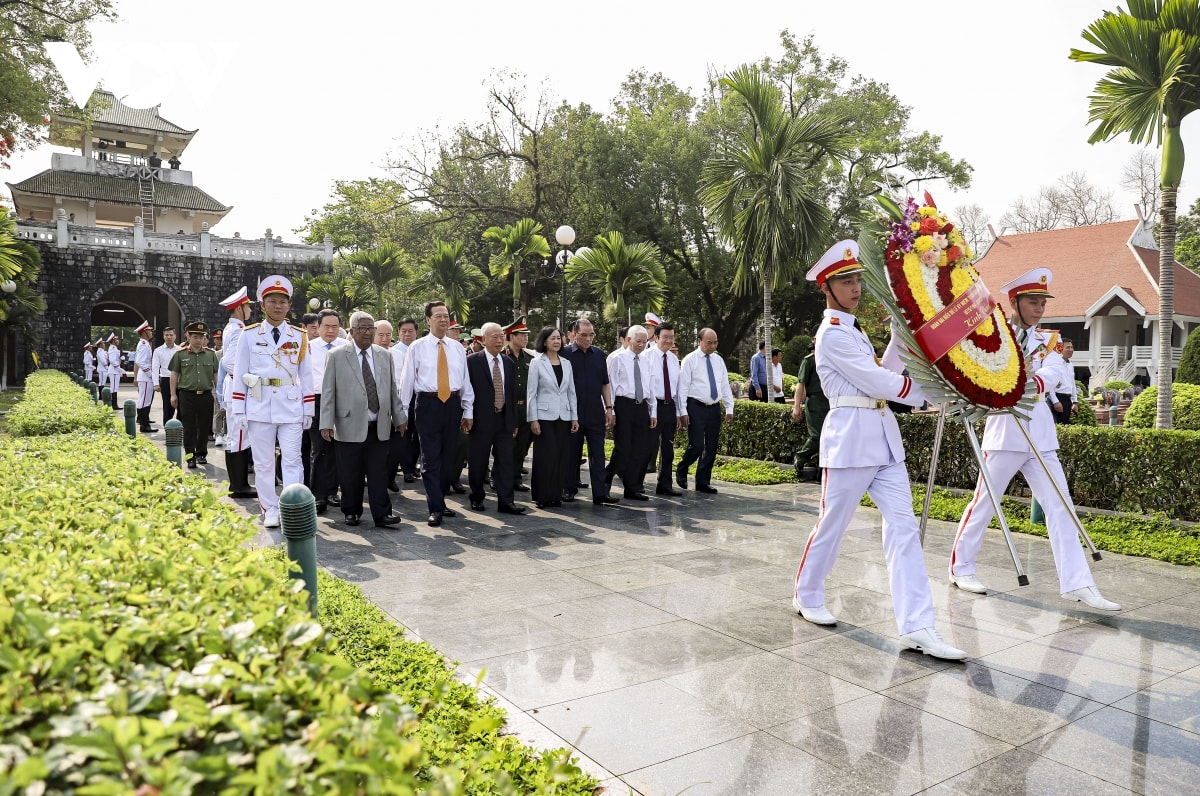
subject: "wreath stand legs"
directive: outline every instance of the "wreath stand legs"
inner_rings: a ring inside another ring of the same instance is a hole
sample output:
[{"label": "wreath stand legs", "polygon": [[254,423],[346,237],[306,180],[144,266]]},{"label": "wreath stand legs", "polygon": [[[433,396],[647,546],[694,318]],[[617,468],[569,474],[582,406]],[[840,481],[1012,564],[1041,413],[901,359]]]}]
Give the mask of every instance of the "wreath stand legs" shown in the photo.
[{"label": "wreath stand legs", "polygon": [[924,546],[926,528],[930,511],[932,494],[935,484],[936,472],[940,454],[940,449],[943,437],[946,417],[946,409],[943,404],[939,411],[938,418],[932,450],[930,469],[925,492],[922,512],[919,525],[919,537],[921,546]]}]

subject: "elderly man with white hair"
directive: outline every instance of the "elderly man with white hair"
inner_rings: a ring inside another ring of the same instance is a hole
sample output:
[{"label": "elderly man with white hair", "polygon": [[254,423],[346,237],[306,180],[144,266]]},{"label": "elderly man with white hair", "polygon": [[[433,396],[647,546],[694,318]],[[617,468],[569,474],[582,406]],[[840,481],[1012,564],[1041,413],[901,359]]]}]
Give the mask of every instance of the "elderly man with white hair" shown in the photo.
[{"label": "elderly man with white hair", "polygon": [[650,459],[654,439],[648,432],[657,426],[657,403],[655,399],[654,372],[651,366],[651,358],[646,352],[648,333],[643,325],[633,325],[627,332],[628,346],[609,359],[609,382],[615,397],[614,406],[616,421],[614,432],[616,447],[623,451],[617,470],[622,479],[625,499],[644,501],[649,499],[644,490],[645,471]]},{"label": "elderly man with white hair", "polygon": [[518,429],[515,365],[509,357],[503,355],[505,336],[500,324],[488,322],[480,330],[484,350],[467,356],[467,370],[474,396],[473,414],[475,422],[468,435],[470,502],[472,510],[484,511],[484,480],[490,464],[500,513],[519,514],[526,510],[514,502],[514,487],[513,441]]}]

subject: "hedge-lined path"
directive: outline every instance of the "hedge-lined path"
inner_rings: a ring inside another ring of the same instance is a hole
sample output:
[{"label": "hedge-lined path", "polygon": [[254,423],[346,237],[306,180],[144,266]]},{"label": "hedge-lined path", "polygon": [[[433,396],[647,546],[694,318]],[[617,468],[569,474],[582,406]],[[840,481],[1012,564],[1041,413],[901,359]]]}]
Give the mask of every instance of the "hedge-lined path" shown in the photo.
[{"label": "hedge-lined path", "polygon": [[[1108,553],[1094,567],[1102,591],[1125,608],[1114,616],[1077,608],[1059,598],[1048,541],[1020,534],[1016,540],[1033,585],[1019,589],[1000,535],[990,531],[982,554],[980,578],[999,591],[985,598],[949,588],[944,574],[954,526],[932,521],[925,543],[939,625],[946,639],[973,655],[966,664],[951,664],[899,649],[880,545],[880,516],[872,509],[860,509],[830,580],[828,605],[841,622],[831,630],[808,624],[790,610],[790,583],[816,512],[819,490],[810,484],[754,487],[720,483],[720,495],[657,499],[636,507],[598,508],[585,501],[502,520],[489,492],[486,513],[469,512],[464,496],[451,496],[460,515],[433,529],[425,525],[423,496],[408,484],[394,504],[406,521],[395,530],[344,526],[336,509],[321,518],[317,552],[322,567],[360,587],[410,633],[436,646],[508,710],[512,729],[533,746],[578,748],[584,768],[604,780],[611,793],[690,794],[902,793],[971,794],[1048,793],[1200,793],[1200,570]],[[223,455],[214,451],[206,474],[220,480]]]}]

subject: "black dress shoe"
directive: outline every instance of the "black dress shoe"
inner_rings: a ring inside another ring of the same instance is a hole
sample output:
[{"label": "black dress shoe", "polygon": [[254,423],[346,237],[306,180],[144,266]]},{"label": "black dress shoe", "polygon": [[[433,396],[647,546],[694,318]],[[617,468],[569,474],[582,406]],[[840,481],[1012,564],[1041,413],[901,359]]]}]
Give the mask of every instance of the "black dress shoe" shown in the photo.
[{"label": "black dress shoe", "polygon": [[601,496],[597,497],[593,497],[593,503],[596,505],[614,505],[619,503],[619,499],[611,496]]},{"label": "black dress shoe", "polygon": [[238,498],[257,498],[257,491],[250,489],[243,490],[231,490],[228,494],[229,497]]},{"label": "black dress shoe", "polygon": [[696,491],[703,493],[710,494],[717,494],[719,490],[709,485],[696,485]]},{"label": "black dress shoe", "polygon": [[509,504],[500,504],[497,509],[499,513],[506,514],[511,514],[515,515],[522,514],[526,511],[526,507]]},{"label": "black dress shoe", "polygon": [[647,495],[640,492],[625,491],[624,494],[624,498],[628,500],[647,501],[650,499]]},{"label": "black dress shoe", "polygon": [[393,479],[388,482],[387,487],[388,490],[394,493],[400,492],[400,487],[396,480]]},{"label": "black dress shoe", "polygon": [[358,515],[347,515],[344,521],[346,525],[353,526],[358,526],[360,523],[360,519]]},{"label": "black dress shoe", "polygon": [[473,500],[470,503],[470,508],[475,511],[485,511],[486,509],[483,501],[481,500],[477,501]]},{"label": "black dress shoe", "polygon": [[686,472],[676,471],[676,482],[681,489],[687,489],[687,479]]},{"label": "black dress shoe", "polygon": [[206,456],[196,456],[195,459],[198,465],[206,465],[208,464]]},{"label": "black dress shoe", "polygon": [[187,467],[190,469],[198,469],[198,465],[199,466],[195,457],[192,457],[187,459]]},{"label": "black dress shoe", "polygon": [[539,509],[545,509],[549,505],[539,501],[535,501],[535,507]]},{"label": "black dress shoe", "polygon": [[451,490],[456,494],[464,494],[467,492],[467,488],[462,484],[458,482],[453,482],[450,486]]},{"label": "black dress shoe", "polygon": [[516,483],[513,487],[515,491],[527,492],[531,489],[528,486],[522,483]]},{"label": "black dress shoe", "polygon": [[327,510],[329,504],[325,501],[317,501],[315,504],[315,509],[317,514],[324,514]]},{"label": "black dress shoe", "polygon": [[400,524],[401,518],[396,515],[392,514],[385,517],[374,519],[374,525],[377,527],[392,527]]},{"label": "black dress shoe", "polygon": [[443,512],[431,512],[426,523],[432,527],[440,526],[442,523]]},{"label": "black dress shoe", "polygon": [[555,500],[550,503],[551,508],[552,507],[557,508],[562,506],[562,500]]},{"label": "black dress shoe", "polygon": [[576,483],[576,489],[580,489],[580,490],[589,488],[589,484],[581,481]]},{"label": "black dress shoe", "polygon": [[412,483],[416,480],[415,475],[409,473],[405,473],[403,477],[405,483]]},{"label": "black dress shoe", "polygon": [[658,487],[656,490],[656,494],[661,495],[665,495],[678,497],[683,495],[683,493],[668,486],[669,487]]},{"label": "black dress shoe", "polygon": [[457,513],[453,510],[447,508],[439,512],[445,517],[456,517]]},{"label": "black dress shoe", "polygon": [[561,500],[567,502],[575,502],[576,498],[576,493],[564,493]]},{"label": "black dress shoe", "polygon": [[331,506],[337,507],[341,505],[340,502],[340,498],[336,495],[331,495],[326,498],[326,502]]}]

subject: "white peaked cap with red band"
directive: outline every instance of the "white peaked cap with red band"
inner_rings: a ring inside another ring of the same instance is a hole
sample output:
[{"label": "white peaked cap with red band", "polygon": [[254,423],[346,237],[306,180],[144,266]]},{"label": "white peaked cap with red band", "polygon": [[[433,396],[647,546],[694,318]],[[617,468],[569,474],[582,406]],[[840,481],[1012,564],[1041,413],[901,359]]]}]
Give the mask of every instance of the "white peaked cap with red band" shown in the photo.
[{"label": "white peaked cap with red band", "polygon": [[1053,276],[1050,268],[1040,267],[1031,270],[1002,286],[1001,291],[1007,295],[1011,301],[1022,295],[1038,295],[1053,298],[1049,290]]},{"label": "white peaked cap with red band", "polygon": [[859,250],[857,242],[852,239],[846,239],[834,244],[807,273],[806,277],[807,281],[814,281],[821,287],[829,278],[860,273],[865,270],[858,260]]}]

